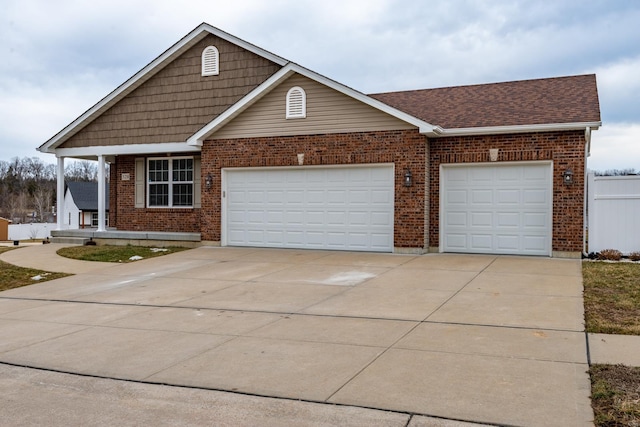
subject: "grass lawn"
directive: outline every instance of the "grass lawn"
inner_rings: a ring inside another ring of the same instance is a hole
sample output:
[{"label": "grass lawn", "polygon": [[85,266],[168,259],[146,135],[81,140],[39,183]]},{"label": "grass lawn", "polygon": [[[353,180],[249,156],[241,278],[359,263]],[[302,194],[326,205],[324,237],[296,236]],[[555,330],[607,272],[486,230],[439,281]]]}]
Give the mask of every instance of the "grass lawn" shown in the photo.
[{"label": "grass lawn", "polygon": [[595,365],[590,368],[592,391],[592,404],[595,415],[595,426],[640,426],[640,368],[620,365]]},{"label": "grass lawn", "polygon": [[57,251],[57,254],[69,258],[88,261],[115,262],[128,263],[140,259],[139,256],[143,259],[166,255],[172,253],[174,253],[189,249],[182,247],[175,247],[159,248],[139,246],[107,246],[74,246],[63,248]]},{"label": "grass lawn", "polygon": [[586,328],[587,332],[596,333],[622,334],[631,335],[640,335],[640,264],[632,263],[583,262],[584,297]]},{"label": "grass lawn", "polygon": [[[63,273],[55,273],[45,272],[40,270],[20,267],[0,261],[0,291],[11,289],[55,279],[69,276],[69,274]],[[6,247],[0,247],[0,254],[9,250],[14,250],[14,248]],[[39,280],[31,279],[34,277],[39,277]]]},{"label": "grass lawn", "polygon": [[[584,297],[586,328],[587,332],[635,335],[640,335],[640,263],[630,263],[583,262]],[[592,388],[592,406],[594,410],[596,426],[640,426],[640,368],[629,367],[621,365],[593,365],[590,369]]]}]

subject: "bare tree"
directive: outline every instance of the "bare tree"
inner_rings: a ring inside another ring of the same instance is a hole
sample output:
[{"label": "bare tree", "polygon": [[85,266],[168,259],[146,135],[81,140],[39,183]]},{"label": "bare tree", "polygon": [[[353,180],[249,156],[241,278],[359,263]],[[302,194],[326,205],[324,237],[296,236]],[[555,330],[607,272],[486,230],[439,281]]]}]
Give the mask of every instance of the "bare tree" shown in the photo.
[{"label": "bare tree", "polygon": [[50,212],[52,211],[53,197],[53,190],[44,186],[41,186],[34,192],[33,197],[33,204],[36,215],[35,222],[48,222]]},{"label": "bare tree", "polygon": [[627,168],[623,169],[610,169],[603,171],[594,171],[595,176],[620,176],[635,175],[640,173],[640,172],[635,171],[637,170],[633,168]]},{"label": "bare tree", "polygon": [[65,176],[68,180],[75,181],[97,181],[98,169],[97,164],[94,162],[86,160],[71,162],[65,169]]},{"label": "bare tree", "polygon": [[21,223],[25,223],[29,212],[27,206],[27,195],[24,193],[17,194],[13,194],[9,197],[8,204],[9,219],[16,222]]}]

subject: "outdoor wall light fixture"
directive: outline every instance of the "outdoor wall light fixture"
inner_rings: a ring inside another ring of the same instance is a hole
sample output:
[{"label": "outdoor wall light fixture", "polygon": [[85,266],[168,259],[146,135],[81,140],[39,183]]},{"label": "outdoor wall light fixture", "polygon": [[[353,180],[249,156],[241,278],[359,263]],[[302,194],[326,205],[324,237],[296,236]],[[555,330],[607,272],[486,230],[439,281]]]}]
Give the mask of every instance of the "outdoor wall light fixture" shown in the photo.
[{"label": "outdoor wall light fixture", "polygon": [[213,178],[211,174],[208,174],[205,178],[205,185],[206,189],[211,189],[213,182]]},{"label": "outdoor wall light fixture", "polygon": [[404,186],[407,187],[411,187],[413,184],[413,180],[411,171],[407,168],[405,173],[404,176]]},{"label": "outdoor wall light fixture", "polygon": [[573,173],[571,169],[569,168],[563,172],[563,182],[567,185],[572,184],[573,182]]}]

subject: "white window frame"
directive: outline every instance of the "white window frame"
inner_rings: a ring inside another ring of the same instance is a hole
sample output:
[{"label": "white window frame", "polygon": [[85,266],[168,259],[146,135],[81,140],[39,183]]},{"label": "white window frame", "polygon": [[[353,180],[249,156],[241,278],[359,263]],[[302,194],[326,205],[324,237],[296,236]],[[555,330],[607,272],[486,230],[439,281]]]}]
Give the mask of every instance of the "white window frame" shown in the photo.
[{"label": "white window frame", "polygon": [[[91,212],[91,227],[93,228],[98,227],[98,219],[99,213],[97,212]],[[105,226],[108,226],[108,215],[105,219]]]},{"label": "white window frame", "polygon": [[220,60],[219,50],[215,46],[211,45],[212,46],[208,46],[203,50],[201,58],[201,70],[202,76],[211,76],[219,74],[219,58]]},{"label": "white window frame", "polygon": [[[306,93],[303,88],[298,86],[294,86],[287,91],[286,98],[286,119],[306,118]],[[292,99],[295,95],[297,98]],[[296,95],[299,94],[299,99]]]},{"label": "white window frame", "polygon": [[[147,168],[145,173],[146,183],[146,194],[147,192],[146,203],[148,208],[167,209],[191,209],[194,207],[195,193],[195,158],[192,156],[177,156],[175,157],[153,157],[147,158],[146,163]],[[187,181],[173,181],[173,161],[182,159],[192,159],[192,179]],[[174,184],[191,184],[192,188],[191,199],[191,205],[173,205],[173,188]],[[166,160],[168,163],[168,181],[151,181],[149,177],[150,171],[149,162],[159,160]],[[150,205],[151,192],[150,189],[152,185],[156,185],[159,184],[168,184],[168,205]]]}]

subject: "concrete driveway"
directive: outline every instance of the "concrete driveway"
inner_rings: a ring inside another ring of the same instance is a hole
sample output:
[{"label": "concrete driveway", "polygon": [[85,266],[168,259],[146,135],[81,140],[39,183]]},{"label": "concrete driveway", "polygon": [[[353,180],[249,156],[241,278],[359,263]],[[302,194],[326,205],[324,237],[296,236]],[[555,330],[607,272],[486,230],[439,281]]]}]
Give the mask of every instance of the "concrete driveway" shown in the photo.
[{"label": "concrete driveway", "polygon": [[[204,247],[129,264],[98,265],[79,269],[75,276],[0,293],[0,363],[151,384],[166,384],[238,393],[392,411],[402,416],[399,425],[427,425],[425,416],[452,420],[508,425],[572,426],[589,424],[593,418],[583,322],[581,261],[525,257],[435,254],[421,256],[294,250]],[[22,257],[23,263],[37,263],[37,257]],[[14,257],[27,248],[5,253]],[[53,251],[54,246],[33,251]]]}]

